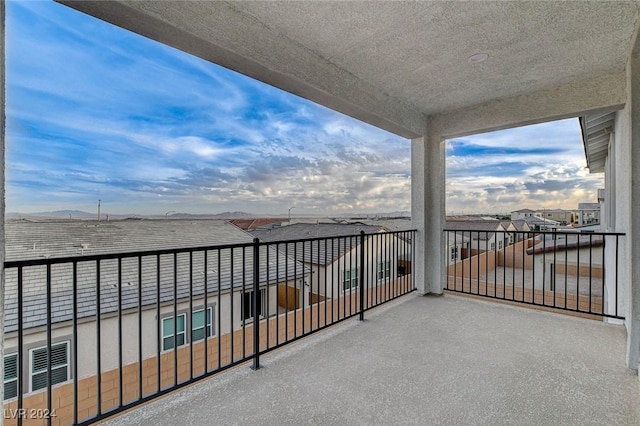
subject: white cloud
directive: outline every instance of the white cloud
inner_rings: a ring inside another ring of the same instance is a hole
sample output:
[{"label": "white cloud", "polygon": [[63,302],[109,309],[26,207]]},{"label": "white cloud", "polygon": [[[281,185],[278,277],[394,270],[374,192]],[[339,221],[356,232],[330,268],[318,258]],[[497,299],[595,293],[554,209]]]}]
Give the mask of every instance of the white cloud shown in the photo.
[{"label": "white cloud", "polygon": [[576,209],[579,202],[595,202],[598,188],[603,187],[603,177],[599,174],[588,174],[577,119],[570,119],[473,136],[454,141],[448,146],[447,171],[449,175],[447,182],[447,210],[452,213],[492,212],[503,213],[522,208],[555,208]]},{"label": "white cloud", "polygon": [[[243,210],[264,213],[282,213],[295,204],[299,213],[324,213],[409,210],[410,206],[410,145],[409,141],[196,58],[77,13],[55,3],[7,3],[7,165],[9,210],[52,210],[43,206],[90,209],[99,197],[113,213],[162,213],[169,210],[200,212]],[[568,120],[462,138],[447,147],[447,210],[452,211],[504,211],[524,207],[570,207],[595,195],[595,188],[602,185],[600,177],[586,174],[577,120]]]}]

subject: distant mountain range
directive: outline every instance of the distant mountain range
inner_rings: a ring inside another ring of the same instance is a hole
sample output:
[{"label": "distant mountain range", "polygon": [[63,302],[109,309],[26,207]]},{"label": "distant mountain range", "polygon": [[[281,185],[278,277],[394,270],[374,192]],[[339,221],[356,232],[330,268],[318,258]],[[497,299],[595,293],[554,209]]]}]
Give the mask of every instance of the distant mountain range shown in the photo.
[{"label": "distant mountain range", "polygon": [[[165,215],[122,214],[101,213],[101,219],[104,220],[108,217],[115,220],[124,219],[146,218],[155,219],[161,218],[182,219],[230,219],[247,218],[264,217],[244,212],[227,212],[216,214],[195,214],[174,212],[176,213]],[[6,219],[26,219],[30,218],[53,219],[97,219],[97,213],[90,213],[78,210],[59,210],[55,211],[30,213],[10,212],[6,213]]]},{"label": "distant mountain range", "polygon": [[[120,214],[101,213],[101,219],[104,220],[108,218],[116,220],[129,219],[159,219],[163,218],[172,219],[250,219],[254,218],[279,217],[286,218],[287,214],[274,215],[264,214],[256,214],[238,211],[213,214],[196,214],[175,212],[170,214],[160,215]],[[97,219],[97,213],[90,213],[78,210],[58,210],[56,211],[29,213],[11,212],[6,213],[5,218],[9,220],[24,219],[57,219],[88,220]],[[406,211],[396,211],[398,212],[380,213],[354,213],[332,214],[331,217],[344,217],[364,219],[387,218],[410,217],[410,212]],[[294,217],[314,217],[319,216],[316,214],[295,214]]]},{"label": "distant mountain range", "polygon": [[77,210],[57,210],[59,211],[44,212],[30,213],[8,212],[4,215],[6,219],[22,219],[31,217],[42,218],[54,218],[91,219],[96,218],[96,214],[88,213],[83,211]]}]

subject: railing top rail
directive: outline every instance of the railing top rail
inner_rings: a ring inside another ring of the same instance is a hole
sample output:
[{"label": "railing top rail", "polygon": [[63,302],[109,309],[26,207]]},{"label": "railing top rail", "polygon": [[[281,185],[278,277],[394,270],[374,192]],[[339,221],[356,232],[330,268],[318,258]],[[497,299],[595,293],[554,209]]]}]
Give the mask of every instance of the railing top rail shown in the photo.
[{"label": "railing top rail", "polygon": [[132,251],[108,253],[88,255],[80,255],[50,258],[34,259],[7,261],[3,264],[5,269],[23,266],[37,266],[58,264],[62,263],[85,262],[89,261],[106,260],[162,255],[171,254],[187,253],[191,252],[213,250],[223,250],[235,248],[245,248],[253,246],[253,242],[241,243],[206,246],[189,247],[138,251]]},{"label": "railing top rail", "polygon": [[501,233],[508,234],[506,233],[527,234],[534,234],[538,235],[543,234],[555,235],[559,234],[566,235],[577,235],[586,236],[590,235],[607,236],[626,236],[626,233],[618,232],[609,232],[575,231],[540,231],[532,230],[528,231],[498,230],[490,230],[468,229],[458,229],[444,228],[442,232],[468,232],[491,233]]},{"label": "railing top rail", "polygon": [[[4,262],[4,269],[32,266],[41,266],[79,262],[86,262],[119,259],[142,257],[185,253],[214,250],[225,250],[241,248],[246,248],[254,246],[255,242],[202,246],[136,251],[128,251],[109,253],[86,255],[79,255],[59,257],[41,258],[8,261]],[[352,235],[344,235],[325,237],[313,237],[309,238],[266,242],[262,241],[258,242],[258,246],[273,246],[278,244],[297,243],[302,242],[360,237],[361,233]],[[398,234],[415,232],[417,230],[399,230],[395,231],[382,232],[365,234],[365,236]]]},{"label": "railing top rail", "polygon": [[[304,242],[316,241],[329,240],[344,239],[353,238],[360,238],[361,232],[356,234],[352,234],[338,235],[328,236],[314,237],[295,239],[284,240],[262,241],[258,244],[263,245],[276,245],[297,243]],[[409,234],[417,232],[417,229],[410,229],[406,230],[401,230],[380,232],[370,233],[364,233],[364,237],[373,236],[389,235],[398,234]]]}]

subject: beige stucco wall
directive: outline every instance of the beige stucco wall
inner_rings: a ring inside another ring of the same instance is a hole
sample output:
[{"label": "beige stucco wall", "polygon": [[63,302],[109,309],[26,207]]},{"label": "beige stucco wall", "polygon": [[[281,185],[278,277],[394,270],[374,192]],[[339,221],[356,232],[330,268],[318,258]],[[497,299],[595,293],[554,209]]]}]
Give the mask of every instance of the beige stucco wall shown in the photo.
[{"label": "beige stucco wall", "polygon": [[629,119],[629,143],[632,147],[630,172],[632,177],[630,188],[633,197],[630,197],[631,206],[629,217],[631,228],[627,236],[627,241],[630,247],[628,260],[630,265],[627,320],[628,340],[627,365],[632,368],[638,369],[640,365],[640,237],[640,192],[638,179],[640,178],[640,35],[640,21],[637,21],[633,44],[633,48],[629,56],[626,73],[627,77],[627,106],[630,110]]},{"label": "beige stucco wall", "polygon": [[579,272],[582,286],[588,285],[588,277],[601,278],[602,274],[603,258],[603,248],[600,246],[591,248],[583,247],[579,249],[559,250],[556,252],[538,253],[533,256],[534,276],[535,288],[541,288],[550,289],[551,277],[551,270],[550,266],[554,263],[556,270],[556,274],[564,274],[566,269],[566,274],[574,279]]},{"label": "beige stucco wall", "polygon": [[[207,299],[207,306],[212,308],[214,335],[226,334],[230,332],[232,322],[234,330],[242,329],[241,311],[242,307],[242,291],[231,293],[223,293],[220,297],[211,294]],[[77,331],[78,353],[78,379],[93,376],[97,370],[97,330],[95,321],[84,319],[78,325]],[[107,371],[117,368],[119,364],[119,355],[118,320],[117,316],[104,317],[100,323],[101,331],[101,371]],[[123,366],[138,361],[138,311],[129,311],[122,314],[122,348]],[[142,360],[157,356],[157,313],[155,305],[142,310]],[[29,349],[46,345],[46,328],[26,329],[23,339],[23,377],[26,389],[29,389]],[[56,325],[52,330],[52,342],[73,341],[73,324],[67,323],[62,325]],[[271,284],[268,288],[268,297],[269,315],[278,314],[277,297],[277,285]],[[188,346],[190,322],[189,315],[189,301],[177,303],[176,308],[178,314],[187,313],[186,340]],[[17,353],[17,333],[8,334],[5,341],[6,353]],[[160,318],[173,316],[174,310],[173,304],[160,306]],[[192,302],[194,311],[204,308],[204,298],[195,298]],[[70,366],[73,362],[73,347],[69,346]],[[293,281],[279,284],[294,286]],[[218,310],[220,310],[220,322],[218,325]],[[230,308],[233,303],[233,320]]]},{"label": "beige stucco wall", "polygon": [[[608,154],[605,164],[605,198],[601,206],[601,230],[605,232],[627,232],[629,228],[630,200],[629,180],[630,176],[628,172],[630,166],[629,155],[629,108],[626,107],[616,113],[614,129],[609,141]],[[611,244],[605,245],[605,267],[607,271],[605,275],[605,308],[608,313],[625,316],[628,310],[627,305],[630,279],[628,264],[629,244],[626,237],[620,237],[618,241],[619,245]],[[619,284],[616,295],[616,280]]]},{"label": "beige stucco wall", "polygon": [[[365,242],[365,278],[369,287],[380,285],[396,277],[398,264],[398,256],[411,253],[410,244],[394,235],[383,234],[373,237],[368,237]],[[360,269],[360,257],[361,249],[359,244],[338,259],[324,267],[315,265],[311,286],[313,292],[329,298],[336,298],[344,296],[342,285],[343,270]],[[377,280],[377,273],[378,263],[383,260],[390,260],[390,277],[386,280]],[[324,286],[326,275],[327,287]]]},{"label": "beige stucco wall", "polygon": [[[601,205],[601,231],[606,232],[627,232],[629,228],[630,200],[629,169],[630,165],[629,154],[630,135],[629,130],[629,107],[625,108],[617,112],[613,132],[609,139],[608,154],[605,164],[605,198]],[[627,307],[630,281],[628,264],[629,244],[626,237],[619,237],[618,244],[606,244],[605,249],[605,267],[607,272],[604,277],[605,283],[605,311],[613,315],[625,316],[628,311]],[[616,293],[616,281],[618,289]]]}]

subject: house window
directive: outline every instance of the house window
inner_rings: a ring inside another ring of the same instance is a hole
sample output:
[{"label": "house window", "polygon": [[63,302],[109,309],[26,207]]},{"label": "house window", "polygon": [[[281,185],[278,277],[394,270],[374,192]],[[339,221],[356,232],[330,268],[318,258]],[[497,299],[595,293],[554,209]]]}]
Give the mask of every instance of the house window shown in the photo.
[{"label": "house window", "polygon": [[379,280],[387,278],[391,276],[390,271],[390,261],[383,261],[378,263],[378,267],[377,274]]},{"label": "house window", "polygon": [[502,249],[502,245],[503,243],[504,242],[500,241],[498,243],[498,248],[499,250]]},{"label": "house window", "polygon": [[177,336],[174,336],[174,317],[167,317],[162,320],[162,342],[163,352],[185,344],[185,337],[186,333],[185,329],[186,315],[182,314],[177,316],[177,322],[175,330]]},{"label": "house window", "polygon": [[491,246],[490,250],[493,250],[491,251],[495,250],[495,243],[491,243],[490,248]]},{"label": "house window", "polygon": [[[39,390],[47,387],[48,377],[48,367],[49,351],[47,346],[30,350],[31,369],[30,374],[31,391]],[[69,341],[64,342],[52,345],[50,352],[51,376],[52,386],[56,384],[64,382],[69,379]]]},{"label": "house window", "polygon": [[191,325],[191,341],[197,341],[213,335],[212,324],[212,308],[208,307],[206,311],[203,309],[192,312]]},{"label": "house window", "polygon": [[4,356],[4,399],[6,400],[17,397],[18,383],[18,358],[17,354],[12,354]]},{"label": "house window", "polygon": [[458,247],[456,246],[457,247],[451,248],[451,260],[456,260],[458,257]]},{"label": "house window", "polygon": [[257,313],[254,307],[254,291],[245,292],[243,295],[242,316],[242,320],[245,321],[253,319],[256,312],[259,317],[264,317],[267,312],[266,301],[266,290],[262,289],[258,294]]},{"label": "house window", "polygon": [[397,260],[396,269],[397,277],[401,277],[406,275],[411,272],[410,266],[411,262],[405,259],[409,256],[405,255],[407,254],[402,254]]},{"label": "house window", "polygon": [[354,268],[354,269],[343,271],[343,292],[345,292],[357,289],[359,281],[359,268]]}]

